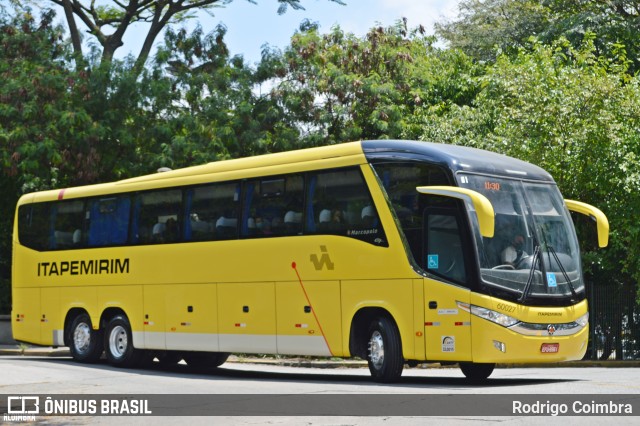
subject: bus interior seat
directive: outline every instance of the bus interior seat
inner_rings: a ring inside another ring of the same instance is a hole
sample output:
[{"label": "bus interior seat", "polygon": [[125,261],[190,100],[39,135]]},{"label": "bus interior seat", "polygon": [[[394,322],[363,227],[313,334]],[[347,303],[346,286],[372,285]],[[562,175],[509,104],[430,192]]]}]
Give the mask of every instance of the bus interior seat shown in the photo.
[{"label": "bus interior seat", "polygon": [[296,235],[302,231],[302,212],[297,212],[290,210],[285,214],[284,219],[285,232],[289,235]]},{"label": "bus interior seat", "polygon": [[317,228],[319,232],[326,232],[330,229],[329,228],[331,217],[331,211],[328,209],[324,209],[320,211],[319,216],[319,221],[318,226]]},{"label": "bus interior seat", "polygon": [[228,218],[222,215],[216,222],[216,239],[231,239],[236,237],[237,227],[237,218]]}]

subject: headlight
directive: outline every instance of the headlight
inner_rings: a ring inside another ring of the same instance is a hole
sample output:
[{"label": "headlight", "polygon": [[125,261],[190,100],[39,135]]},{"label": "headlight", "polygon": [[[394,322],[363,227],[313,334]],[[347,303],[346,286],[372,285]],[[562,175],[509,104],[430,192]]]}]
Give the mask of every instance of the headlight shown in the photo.
[{"label": "headlight", "polygon": [[584,327],[588,324],[589,318],[589,314],[588,312],[582,316],[575,321],[576,323],[582,327]]},{"label": "headlight", "polygon": [[488,309],[472,305],[471,304],[470,309],[471,314],[490,321],[500,325],[504,327],[510,327],[520,322],[516,319],[507,315]]}]

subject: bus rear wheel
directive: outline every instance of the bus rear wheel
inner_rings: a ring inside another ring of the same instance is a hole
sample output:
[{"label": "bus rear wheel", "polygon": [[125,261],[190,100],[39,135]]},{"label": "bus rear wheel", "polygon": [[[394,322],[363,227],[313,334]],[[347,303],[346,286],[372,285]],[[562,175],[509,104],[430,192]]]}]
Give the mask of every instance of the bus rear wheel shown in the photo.
[{"label": "bus rear wheel", "polygon": [[110,364],[119,367],[131,367],[137,364],[140,360],[142,355],[142,351],[134,349],[131,328],[128,319],[122,315],[116,315],[108,322],[105,329],[104,344],[107,359]]},{"label": "bus rear wheel", "polygon": [[398,329],[393,321],[387,317],[378,317],[370,325],[368,332],[368,354],[367,359],[370,372],[374,380],[378,382],[387,383],[393,382],[398,380],[402,373],[404,362],[402,351],[401,341]]},{"label": "bus rear wheel", "polygon": [[68,330],[68,339],[71,356],[78,362],[91,363],[97,361],[103,353],[103,345],[101,331],[93,329],[91,319],[87,313],[82,313],[75,316]]},{"label": "bus rear wheel", "polygon": [[490,376],[493,371],[495,367],[495,363],[471,363],[463,362],[459,364],[460,368],[465,376],[468,380],[476,382],[480,382],[486,380]]}]

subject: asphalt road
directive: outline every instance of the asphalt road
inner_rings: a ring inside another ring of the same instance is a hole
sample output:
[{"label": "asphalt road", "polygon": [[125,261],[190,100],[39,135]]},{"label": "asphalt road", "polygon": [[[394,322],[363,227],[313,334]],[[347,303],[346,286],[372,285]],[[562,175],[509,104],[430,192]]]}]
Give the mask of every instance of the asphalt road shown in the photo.
[{"label": "asphalt road", "polygon": [[[308,395],[312,398],[318,395],[339,395],[346,400],[353,395],[366,395],[396,397],[429,395],[433,398],[449,395],[457,402],[480,396],[518,395],[539,397],[541,401],[556,401],[555,395],[594,394],[613,399],[626,395],[636,395],[634,410],[640,410],[640,368],[497,368],[489,380],[482,385],[469,383],[457,368],[406,368],[400,382],[392,384],[379,384],[372,382],[367,369],[357,365],[348,368],[321,363],[303,368],[279,365],[269,362],[260,364],[235,362],[228,362],[215,372],[204,373],[190,371],[185,364],[168,369],[158,368],[121,370],[102,363],[91,365],[78,364],[66,357],[4,356],[0,359],[0,394],[9,395],[37,394],[42,395],[79,394],[84,395],[135,394],[260,395],[264,397],[283,394]],[[39,421],[51,424],[147,424],[151,421],[157,425],[188,421],[192,424],[211,424],[250,425],[259,424],[288,425],[311,424],[346,425],[375,425],[418,424],[430,418],[394,414],[371,417],[357,416],[241,416],[191,417],[103,417],[58,416],[40,417]],[[638,424],[638,411],[631,417],[536,417],[509,414],[496,417],[481,415],[437,417],[437,424],[484,423],[488,421],[518,425],[559,423],[581,425],[611,423],[618,425]]]}]

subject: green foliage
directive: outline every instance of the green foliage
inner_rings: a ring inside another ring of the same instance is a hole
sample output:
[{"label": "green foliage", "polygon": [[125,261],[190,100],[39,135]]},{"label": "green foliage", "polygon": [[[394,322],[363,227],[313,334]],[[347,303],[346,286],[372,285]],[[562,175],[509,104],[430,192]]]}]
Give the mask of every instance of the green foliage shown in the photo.
[{"label": "green foliage", "polygon": [[[555,40],[566,39],[576,49],[585,42],[592,42],[600,55],[611,58],[615,58],[619,49],[622,45],[628,53],[627,57],[633,73],[640,69],[640,41],[637,36],[640,13],[640,0],[604,1],[582,0],[462,0],[459,4],[459,16],[452,21],[436,24],[436,33],[449,42],[451,47],[460,49],[477,60],[493,62],[499,53],[517,53],[518,49],[525,46],[529,38],[534,36],[544,43],[551,45]],[[596,38],[589,41],[590,34],[595,34]]]},{"label": "green foliage", "polygon": [[451,48],[460,49],[470,56],[481,61],[494,61],[498,52],[512,52],[525,45],[529,37],[543,33],[548,27],[550,23],[550,11],[538,0],[460,0],[459,5],[459,16],[454,20],[435,24],[436,34],[449,42]]},{"label": "green foliage", "polygon": [[434,39],[425,35],[424,28],[408,29],[404,20],[389,28],[378,27],[371,29],[363,38],[344,32],[336,26],[327,34],[321,35],[315,25],[305,23],[291,39],[291,45],[284,53],[267,51],[260,67],[269,67],[278,78],[272,95],[294,120],[302,135],[302,143],[309,146],[361,139],[398,138],[406,128],[412,128],[414,112],[428,105],[445,103],[466,104],[473,98],[477,89],[472,82],[472,77],[479,73],[479,68],[473,65],[466,56],[454,51],[441,51],[433,46]]},{"label": "green foliage", "polygon": [[[266,95],[261,94],[255,89],[262,82],[239,56],[231,57],[224,41],[225,27],[219,25],[212,33],[204,35],[200,27],[189,34],[184,30],[166,32],[165,45],[159,49],[153,71],[144,76],[142,84],[155,89],[146,94],[151,111],[146,120],[155,123],[148,127],[152,134],[141,138],[152,141],[146,161],[157,166],[179,167],[234,157],[240,157],[288,149],[297,136],[296,132],[289,129],[281,109]],[[274,133],[278,133],[281,137],[273,138]]]}]

